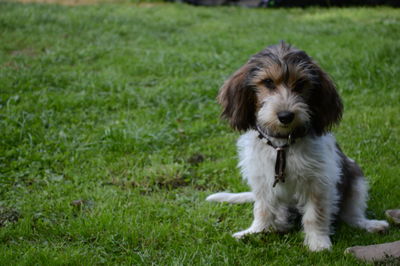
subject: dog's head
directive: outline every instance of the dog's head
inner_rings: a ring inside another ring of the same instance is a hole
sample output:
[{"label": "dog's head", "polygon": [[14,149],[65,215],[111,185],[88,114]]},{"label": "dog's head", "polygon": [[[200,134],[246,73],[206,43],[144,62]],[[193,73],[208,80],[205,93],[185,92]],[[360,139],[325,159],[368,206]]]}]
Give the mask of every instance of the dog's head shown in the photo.
[{"label": "dog's head", "polygon": [[217,99],[223,108],[222,116],[228,120],[233,128],[239,130],[245,130],[253,128],[257,125],[273,135],[288,135],[300,128],[312,128],[315,134],[321,135],[329,131],[332,126],[341,120],[343,105],[333,82],[325,72],[303,51],[296,49],[282,42],[280,44],[268,47],[254,56],[228,79],[221,88]]}]

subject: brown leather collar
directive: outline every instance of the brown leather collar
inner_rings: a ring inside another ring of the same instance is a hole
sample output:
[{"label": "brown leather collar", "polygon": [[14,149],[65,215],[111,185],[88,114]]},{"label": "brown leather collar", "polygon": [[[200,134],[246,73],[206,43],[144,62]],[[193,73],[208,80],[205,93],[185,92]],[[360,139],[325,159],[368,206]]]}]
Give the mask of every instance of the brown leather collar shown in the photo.
[{"label": "brown leather collar", "polygon": [[255,129],[256,130],[257,130],[260,136],[258,137],[261,139],[265,139],[269,140],[272,138],[281,139],[291,141],[289,145],[294,143],[296,139],[304,137],[310,133],[310,128],[308,125],[301,127],[297,128],[289,134],[287,135],[277,134],[273,134],[267,131],[267,132],[262,129],[257,123]]},{"label": "brown leather collar", "polygon": [[[258,138],[265,140],[267,144],[274,148],[277,152],[276,160],[275,165],[275,179],[273,185],[274,188],[278,182],[284,183],[285,181],[286,153],[286,149],[295,142],[295,140],[308,134],[308,128],[301,129],[293,132],[286,136],[276,135],[271,135],[267,134],[261,129],[259,125],[256,125],[256,129],[259,134]],[[273,144],[270,138],[286,139],[287,143],[283,145],[279,146]]]}]

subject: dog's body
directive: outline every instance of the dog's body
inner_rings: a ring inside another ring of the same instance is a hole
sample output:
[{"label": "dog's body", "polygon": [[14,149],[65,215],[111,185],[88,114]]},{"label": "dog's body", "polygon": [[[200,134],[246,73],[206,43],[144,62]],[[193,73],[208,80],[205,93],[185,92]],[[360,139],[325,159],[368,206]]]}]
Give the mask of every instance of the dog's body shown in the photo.
[{"label": "dog's body", "polygon": [[330,234],[332,221],[338,217],[351,225],[363,228],[371,232],[384,231],[388,226],[387,221],[369,220],[365,217],[367,194],[367,184],[360,169],[355,162],[344,155],[329,130],[331,126],[339,122],[342,114],[342,105],[341,100],[332,81],[308,55],[283,43],[269,47],[253,57],[226,82],[219,92],[219,101],[223,107],[223,116],[229,120],[233,128],[247,131],[239,139],[238,144],[241,173],[253,192],[235,193],[217,193],[209,196],[207,200],[233,203],[250,202],[254,201],[254,221],[248,229],[234,234],[237,239],[249,234],[271,230],[286,231],[292,226],[288,223],[290,211],[294,209],[302,215],[302,222],[305,233],[305,243],[313,252],[331,248]]}]

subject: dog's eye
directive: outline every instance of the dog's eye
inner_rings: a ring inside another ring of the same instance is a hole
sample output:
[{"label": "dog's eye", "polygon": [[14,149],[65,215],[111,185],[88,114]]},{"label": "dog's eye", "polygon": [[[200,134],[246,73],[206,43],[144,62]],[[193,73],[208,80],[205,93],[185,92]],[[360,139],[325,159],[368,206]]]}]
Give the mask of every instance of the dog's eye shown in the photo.
[{"label": "dog's eye", "polygon": [[294,91],[298,92],[302,92],[306,84],[306,82],[304,81],[299,81],[299,83],[298,81],[293,89]]},{"label": "dog's eye", "polygon": [[274,83],[272,79],[265,79],[263,82],[263,83],[266,87],[270,89],[274,89],[275,87]]}]

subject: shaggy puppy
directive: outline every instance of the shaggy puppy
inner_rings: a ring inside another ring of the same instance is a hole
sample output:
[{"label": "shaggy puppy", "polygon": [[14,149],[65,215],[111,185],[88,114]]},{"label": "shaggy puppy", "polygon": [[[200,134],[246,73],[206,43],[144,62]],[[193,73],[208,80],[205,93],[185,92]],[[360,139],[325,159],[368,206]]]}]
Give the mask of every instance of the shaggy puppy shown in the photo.
[{"label": "shaggy puppy", "polygon": [[339,123],[342,115],[342,103],[334,84],[327,74],[304,52],[282,42],[278,45],[268,47],[254,56],[228,79],[220,90],[218,99],[223,109],[222,116],[228,120],[234,129],[246,132],[240,137],[237,144],[239,152],[239,166],[244,179],[248,182],[252,192],[236,193],[217,193],[209,196],[207,200],[212,201],[237,203],[254,201],[254,220],[250,227],[233,235],[238,239],[246,235],[270,230],[287,231],[290,227],[289,219],[293,210],[302,215],[302,223],[305,234],[305,243],[313,252],[331,248],[330,234],[332,222],[338,217],[349,224],[373,232],[384,231],[388,226],[387,221],[370,220],[365,217],[367,194],[367,183],[360,168],[353,160],[345,156],[336,142],[334,136],[329,132],[332,126]]}]

